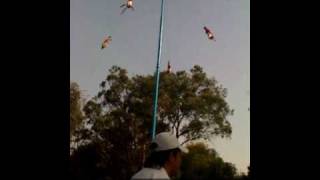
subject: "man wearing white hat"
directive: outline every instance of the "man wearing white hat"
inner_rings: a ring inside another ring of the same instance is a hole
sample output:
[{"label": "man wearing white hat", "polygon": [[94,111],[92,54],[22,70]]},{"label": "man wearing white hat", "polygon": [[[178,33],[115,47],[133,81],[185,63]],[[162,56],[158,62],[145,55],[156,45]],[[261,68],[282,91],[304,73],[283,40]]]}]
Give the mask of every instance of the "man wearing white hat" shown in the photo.
[{"label": "man wearing white hat", "polygon": [[177,174],[179,170],[181,162],[181,156],[182,152],[187,152],[187,150],[180,145],[177,138],[172,134],[168,132],[162,132],[157,135],[151,144],[150,148],[151,152],[145,163],[144,167],[131,178],[132,180],[147,179],[155,179],[170,180],[170,176],[173,176]]}]

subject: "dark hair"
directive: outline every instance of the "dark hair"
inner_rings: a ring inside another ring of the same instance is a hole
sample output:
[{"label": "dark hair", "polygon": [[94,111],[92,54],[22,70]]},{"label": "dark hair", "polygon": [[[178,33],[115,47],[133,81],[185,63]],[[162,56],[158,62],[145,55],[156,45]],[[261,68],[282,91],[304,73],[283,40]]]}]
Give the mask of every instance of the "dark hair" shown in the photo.
[{"label": "dark hair", "polygon": [[156,143],[152,143],[150,146],[150,151],[149,155],[146,160],[144,164],[144,167],[154,168],[155,167],[163,167],[168,160],[171,154],[172,154],[175,156],[182,151],[178,148],[171,149],[162,151],[155,151],[157,144]]}]

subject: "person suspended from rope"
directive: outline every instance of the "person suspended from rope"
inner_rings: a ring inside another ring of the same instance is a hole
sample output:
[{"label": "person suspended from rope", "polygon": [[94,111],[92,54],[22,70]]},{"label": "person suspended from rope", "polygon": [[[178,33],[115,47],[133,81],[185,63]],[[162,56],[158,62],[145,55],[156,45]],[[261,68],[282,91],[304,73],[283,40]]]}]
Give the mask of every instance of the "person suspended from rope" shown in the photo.
[{"label": "person suspended from rope", "polygon": [[210,29],[208,29],[205,25],[204,27],[205,33],[207,34],[208,38],[208,39],[216,41],[214,36]]},{"label": "person suspended from rope", "polygon": [[102,44],[101,49],[103,49],[109,46],[110,42],[112,41],[112,37],[110,36],[107,37],[107,38],[103,40]]},{"label": "person suspended from rope", "polygon": [[121,13],[122,14],[127,10],[125,9],[130,9],[134,10],[133,4],[133,0],[127,0],[127,2],[121,5],[120,8],[124,7]]}]

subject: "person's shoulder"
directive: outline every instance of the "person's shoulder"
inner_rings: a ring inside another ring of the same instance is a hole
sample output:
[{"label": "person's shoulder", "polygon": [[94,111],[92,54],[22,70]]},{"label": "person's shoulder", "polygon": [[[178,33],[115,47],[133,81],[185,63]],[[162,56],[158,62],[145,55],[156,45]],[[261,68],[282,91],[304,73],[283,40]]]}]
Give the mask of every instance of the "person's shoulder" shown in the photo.
[{"label": "person's shoulder", "polygon": [[142,168],[142,169],[132,176],[131,180],[136,180],[141,179],[148,176],[148,174],[151,174],[147,171],[149,171],[149,168]]},{"label": "person's shoulder", "polygon": [[170,180],[170,179],[164,171],[163,173],[163,169],[146,168],[143,168],[133,176],[132,176],[131,180],[140,180],[144,179],[144,180],[148,179],[153,180]]}]

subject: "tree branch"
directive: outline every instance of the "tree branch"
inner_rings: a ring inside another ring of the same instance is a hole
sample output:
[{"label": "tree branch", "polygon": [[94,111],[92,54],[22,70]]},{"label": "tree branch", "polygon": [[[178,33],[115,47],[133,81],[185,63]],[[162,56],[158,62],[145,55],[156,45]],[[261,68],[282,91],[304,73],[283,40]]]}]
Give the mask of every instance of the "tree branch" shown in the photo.
[{"label": "tree branch", "polygon": [[179,121],[177,122],[176,133],[176,137],[179,138],[179,130],[181,121]]},{"label": "tree branch", "polygon": [[198,137],[194,137],[192,138],[186,139],[185,141],[180,144],[182,145],[190,141],[198,139]]},{"label": "tree branch", "polygon": [[181,132],[178,136],[180,137],[180,136],[188,133],[189,132],[191,131],[189,129],[185,129],[185,130]]},{"label": "tree branch", "polygon": [[177,122],[178,122],[176,130],[176,136],[177,138],[180,137],[182,133],[178,133],[180,132],[180,127],[181,123],[185,116],[183,113],[180,117],[179,116]]}]

